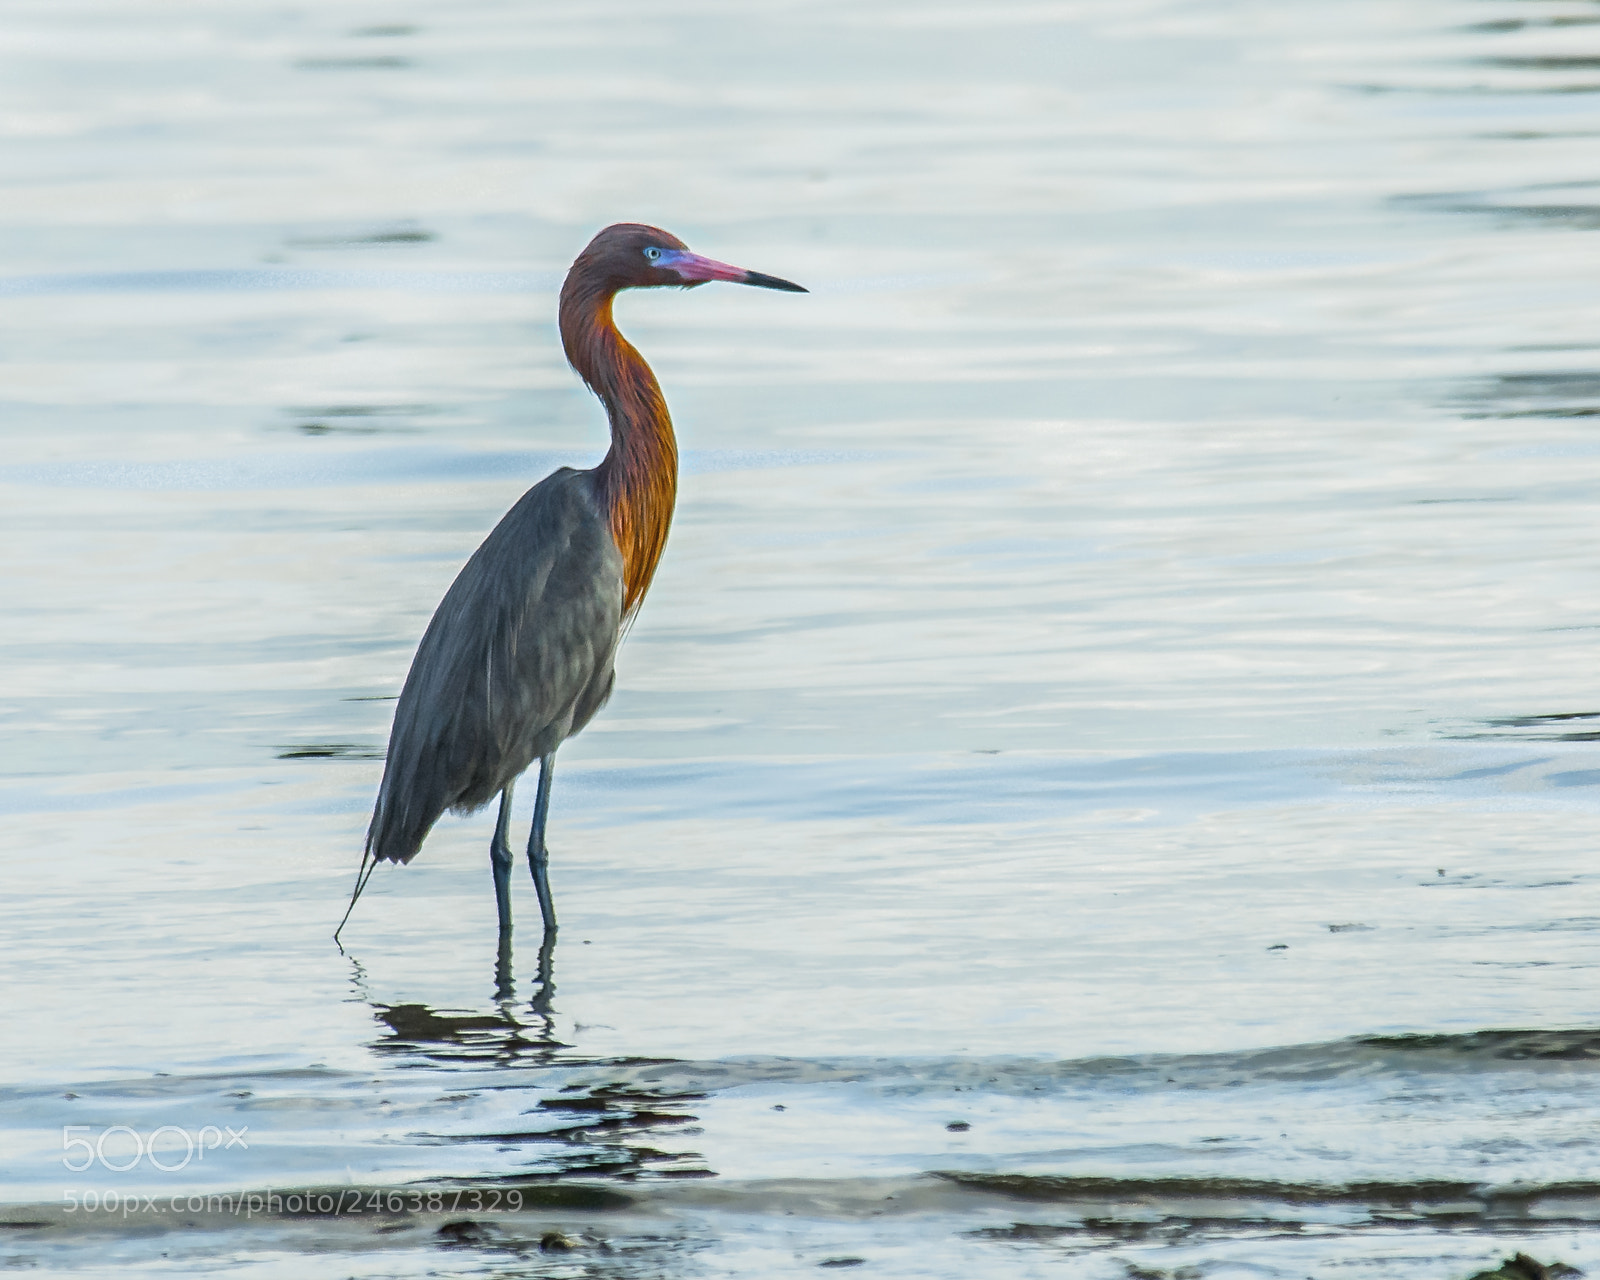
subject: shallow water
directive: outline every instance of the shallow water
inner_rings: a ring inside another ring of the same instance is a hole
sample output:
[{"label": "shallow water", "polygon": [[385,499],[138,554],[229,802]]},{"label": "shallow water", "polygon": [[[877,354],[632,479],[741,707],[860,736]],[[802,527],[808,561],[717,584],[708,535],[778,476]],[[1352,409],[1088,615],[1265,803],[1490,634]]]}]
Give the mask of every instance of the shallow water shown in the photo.
[{"label": "shallow water", "polygon": [[[1464,1275],[1511,1250],[1600,1265],[1600,907],[1592,861],[1600,772],[1592,506],[1600,465],[1595,258],[1600,16],[1579,0],[1410,0],[1328,6],[1128,0],[1049,5],[330,3],[315,7],[14,4],[0,50],[7,197],[0,204],[0,519],[5,520],[3,1065],[0,1251],[34,1270],[360,1275],[783,1275],[846,1266],[863,1275]],[[552,467],[600,457],[604,422],[559,357],[553,289],[586,237],[619,217],[663,223],[701,251],[811,285],[808,298],[723,288],[624,298],[618,315],[667,388],[686,466],[670,551],[622,657],[613,704],[560,754],[550,835],[563,929],[549,988],[537,984],[533,893],[519,881],[515,996],[497,999],[487,816],[443,821],[416,864],[378,876],[334,949],[392,709],[420,629],[460,563],[519,492]]]}]

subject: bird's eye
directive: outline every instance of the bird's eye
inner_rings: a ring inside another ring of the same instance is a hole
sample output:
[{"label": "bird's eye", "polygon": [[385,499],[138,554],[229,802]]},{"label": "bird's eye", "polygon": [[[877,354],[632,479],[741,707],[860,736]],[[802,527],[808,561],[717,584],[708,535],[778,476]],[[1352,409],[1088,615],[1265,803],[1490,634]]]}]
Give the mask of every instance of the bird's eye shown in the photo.
[{"label": "bird's eye", "polygon": [[660,248],[655,246],[648,246],[643,251],[644,255],[648,261],[653,263],[659,260],[662,256],[662,252]]}]

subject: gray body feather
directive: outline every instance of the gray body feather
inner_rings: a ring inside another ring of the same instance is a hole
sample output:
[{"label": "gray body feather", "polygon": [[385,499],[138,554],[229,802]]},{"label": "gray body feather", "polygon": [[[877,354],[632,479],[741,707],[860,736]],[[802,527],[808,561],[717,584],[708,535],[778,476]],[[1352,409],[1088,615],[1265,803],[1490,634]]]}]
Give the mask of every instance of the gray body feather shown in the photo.
[{"label": "gray body feather", "polygon": [[437,609],[418,648],[396,709],[384,775],[366,843],[373,858],[407,863],[446,808],[463,814],[484,806],[529,767],[587,724],[610,696],[622,616],[624,564],[598,499],[593,472],[562,468],[531,489],[510,510],[463,568]]}]

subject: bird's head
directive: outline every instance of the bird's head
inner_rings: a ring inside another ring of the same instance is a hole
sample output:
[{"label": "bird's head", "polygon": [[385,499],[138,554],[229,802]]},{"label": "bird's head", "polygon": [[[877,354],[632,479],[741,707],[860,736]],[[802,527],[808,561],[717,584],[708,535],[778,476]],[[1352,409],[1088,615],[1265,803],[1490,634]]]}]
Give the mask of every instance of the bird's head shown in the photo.
[{"label": "bird's head", "polygon": [[610,293],[624,288],[689,287],[716,280],[793,292],[808,292],[800,285],[772,276],[735,267],[690,252],[685,244],[669,232],[643,224],[621,223],[602,229],[576,259],[568,279],[588,279]]}]

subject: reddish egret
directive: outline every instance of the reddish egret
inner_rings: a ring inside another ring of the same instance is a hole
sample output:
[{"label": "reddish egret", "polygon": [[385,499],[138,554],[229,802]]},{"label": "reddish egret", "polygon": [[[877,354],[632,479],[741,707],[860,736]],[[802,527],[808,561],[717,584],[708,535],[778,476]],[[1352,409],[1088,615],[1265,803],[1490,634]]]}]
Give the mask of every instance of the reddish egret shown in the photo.
[{"label": "reddish egret", "polygon": [[650,367],[614,326],[613,298],[623,288],[690,287],[714,280],[806,293],[795,283],[701,258],[668,232],[640,224],[618,224],[601,231],[574,261],[560,292],[559,329],[568,362],[607,409],[611,448],[595,469],[560,468],[524,494],[471,557],[441,601],[419,645],[396,708],[383,778],[369,829],[352,907],[378,861],[409,862],[445,809],[467,814],[501,798],[490,855],[503,951],[511,928],[509,823],[514,782],[536,759],[541,767],[527,855],[549,944],[557,925],[548,879],[545,831],[555,750],[585,726],[612,693],[614,656],[623,629],[641,605],[664,548],[676,498],[677,446],[663,393]]}]

